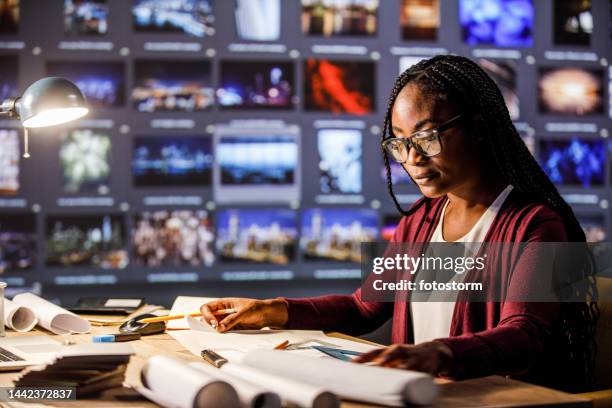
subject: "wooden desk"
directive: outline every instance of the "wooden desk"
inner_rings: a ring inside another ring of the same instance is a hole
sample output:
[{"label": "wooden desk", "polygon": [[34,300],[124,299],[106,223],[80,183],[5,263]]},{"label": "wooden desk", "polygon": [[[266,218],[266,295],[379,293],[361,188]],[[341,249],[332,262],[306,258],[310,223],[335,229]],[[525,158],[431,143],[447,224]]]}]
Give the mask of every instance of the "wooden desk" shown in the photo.
[{"label": "wooden desk", "polygon": [[[483,407],[500,408],[507,407],[543,407],[586,408],[592,406],[590,401],[573,395],[497,376],[491,376],[483,378],[456,382],[449,382],[441,381],[442,398],[432,408]],[[161,354],[169,355],[189,361],[203,361],[198,357],[193,355],[167,334],[145,336],[140,340],[131,342],[137,354],[131,358],[126,375],[126,381],[128,385],[140,384],[140,370],[148,358],[154,355]],[[97,399],[86,401],[87,406],[92,408],[105,407],[135,407],[142,408],[156,407],[155,404],[145,401],[113,401]],[[92,334],[104,334],[116,332],[117,327],[93,327],[91,334],[83,335],[59,336],[51,336],[60,341],[66,339],[79,343],[90,343]],[[14,373],[0,373],[0,386],[12,386],[12,380],[18,375]],[[66,407],[82,407],[84,400],[47,404],[43,406]],[[342,406],[347,408],[367,407],[372,405],[351,402],[344,402]],[[24,335],[39,335],[47,332],[35,331],[23,334],[8,331],[7,336]],[[17,407],[28,407],[34,405],[28,404],[14,404],[0,403],[0,406]],[[343,335],[329,334],[333,336],[348,337]]]}]

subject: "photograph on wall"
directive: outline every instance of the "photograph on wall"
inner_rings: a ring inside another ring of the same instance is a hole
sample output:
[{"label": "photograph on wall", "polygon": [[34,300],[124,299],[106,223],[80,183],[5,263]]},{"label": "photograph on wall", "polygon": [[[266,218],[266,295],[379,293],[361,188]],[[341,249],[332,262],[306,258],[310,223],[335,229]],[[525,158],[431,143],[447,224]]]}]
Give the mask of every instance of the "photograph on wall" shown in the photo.
[{"label": "photograph on wall", "polygon": [[134,62],[134,76],[132,94],[133,108],[139,112],[192,112],[205,110],[211,108],[214,102],[214,90],[211,83],[211,62],[202,59],[186,61],[172,60],[157,60],[139,59]]},{"label": "photograph on wall", "polygon": [[110,190],[111,164],[111,136],[97,130],[83,129],[74,129],[63,136],[59,152],[59,158],[63,182],[63,188],[65,192],[81,194],[85,193],[108,194]]},{"label": "photograph on wall", "polygon": [[602,242],[606,240],[607,234],[607,227],[604,214],[576,214],[577,218],[584,232],[586,237],[586,241],[590,243]]},{"label": "photograph on wall", "polygon": [[403,56],[399,58],[399,70],[398,74],[400,74],[414,65],[423,60],[427,59],[427,57],[413,56]]},{"label": "photograph on wall", "polygon": [[433,41],[437,40],[440,21],[440,4],[439,0],[401,0],[400,19],[402,40],[425,41]]},{"label": "photograph on wall", "polygon": [[200,38],[211,36],[215,34],[215,16],[213,10],[215,0],[133,0],[132,9],[132,16],[133,28],[135,32],[150,33],[177,33]]},{"label": "photograph on wall", "polygon": [[246,129],[235,129],[219,127],[215,135],[215,170],[213,183],[215,200],[222,203],[242,202],[247,203],[270,202],[290,202],[299,200],[301,187],[299,150],[299,132],[291,129],[259,129],[250,131]]},{"label": "photograph on wall", "polygon": [[181,135],[179,136],[136,136],[133,141],[132,158],[132,170],[133,186],[138,187],[170,187],[209,186],[211,182],[212,167],[213,165],[212,144],[210,137],[204,137]]},{"label": "photograph on wall", "polygon": [[304,260],[337,261],[359,263],[361,259],[361,242],[375,241],[378,236],[378,212],[370,209],[352,208],[313,208],[302,211],[300,249]]},{"label": "photograph on wall", "polygon": [[22,213],[6,213],[0,213],[0,276],[6,273],[26,271],[35,267],[37,258],[36,215],[30,213],[26,214]]},{"label": "photograph on wall", "polygon": [[540,164],[552,182],[560,186],[578,186],[586,188],[604,186],[606,175],[606,147],[604,141],[597,139],[592,139],[573,137],[569,139],[540,139],[538,148]]},{"label": "photograph on wall", "polygon": [[519,98],[517,90],[517,69],[516,62],[511,60],[478,59],[479,64],[493,80],[499,88],[502,94],[511,118],[513,121],[518,120],[520,115]]},{"label": "photograph on wall", "polygon": [[362,131],[354,129],[321,129],[317,131],[317,149],[319,157],[319,183],[320,193],[325,194],[357,194],[362,192]]},{"label": "photograph on wall", "polygon": [[108,20],[109,11],[108,0],[64,0],[64,30],[66,35],[73,36],[98,36],[107,34],[109,25]]},{"label": "photograph on wall", "polygon": [[14,129],[0,129],[0,196],[7,196],[15,195],[19,192],[20,184],[20,144],[18,131]]},{"label": "photograph on wall", "polygon": [[0,0],[0,34],[17,34],[19,30],[20,12],[20,0]]},{"label": "photograph on wall", "polygon": [[279,41],[281,34],[281,25],[282,21],[281,8],[281,4],[282,0],[236,0],[236,6],[234,12],[237,36],[244,41]]},{"label": "photograph on wall", "polygon": [[19,97],[18,88],[18,57],[11,55],[0,55],[0,101],[4,101],[5,99]]},{"label": "photograph on wall", "polygon": [[303,63],[304,110],[315,112],[328,112],[338,114],[364,115],[375,112],[376,106],[375,63],[367,61],[343,61],[309,58]]},{"label": "photograph on wall", "polygon": [[339,36],[375,36],[377,32],[377,16],[379,4],[379,0],[301,0],[302,6],[301,16],[302,24],[302,31],[305,35],[314,36],[334,37]]},{"label": "photograph on wall", "polygon": [[290,109],[294,108],[295,80],[294,63],[289,61],[272,61],[226,60],[220,62],[220,83],[217,93],[217,99],[221,109],[260,109],[264,110]]},{"label": "photograph on wall", "polygon": [[132,265],[146,267],[192,267],[211,266],[215,259],[213,244],[215,237],[210,213],[203,210],[160,210],[156,211],[147,211],[136,214],[133,220],[132,243]]},{"label": "photograph on wall", "polygon": [[93,267],[107,269],[122,269],[126,267],[129,259],[126,247],[126,230],[123,216],[104,214],[83,214],[79,215],[48,215],[45,220],[45,265],[51,267]]},{"label": "photograph on wall", "polygon": [[554,0],[552,6],[553,10],[553,32],[555,45],[569,45],[586,46],[590,45],[591,36],[593,32],[594,26],[593,16],[591,10],[591,0]]},{"label": "photograph on wall", "polygon": [[62,62],[47,62],[46,72],[48,76],[55,76],[67,78],[76,84],[83,93],[89,105],[94,108],[112,108],[123,107],[125,104],[126,82],[125,77],[125,65],[121,62],[97,62],[66,61]]},{"label": "photograph on wall", "polygon": [[603,73],[602,69],[565,66],[567,67],[545,67],[539,69],[538,92],[538,104],[540,113],[574,116],[601,114],[604,112],[604,92]]},{"label": "photograph on wall", "polygon": [[216,241],[217,253],[220,259],[225,262],[245,262],[266,263],[284,265],[294,260],[298,233],[296,221],[296,212],[288,209],[224,209],[218,211],[216,215],[218,236]]},{"label": "photograph on wall", "polygon": [[459,0],[459,21],[461,29],[464,44],[475,46],[482,45],[489,45],[503,47],[529,47],[533,46],[534,28],[534,0]]}]

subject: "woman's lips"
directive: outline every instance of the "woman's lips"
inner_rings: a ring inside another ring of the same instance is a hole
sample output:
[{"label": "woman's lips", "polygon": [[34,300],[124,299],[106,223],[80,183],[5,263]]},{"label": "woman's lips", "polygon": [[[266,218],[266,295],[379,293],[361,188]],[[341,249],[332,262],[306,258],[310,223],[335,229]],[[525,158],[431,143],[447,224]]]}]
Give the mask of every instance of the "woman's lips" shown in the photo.
[{"label": "woman's lips", "polygon": [[437,177],[440,173],[433,171],[429,171],[431,172],[425,172],[417,174],[413,174],[412,177],[418,185],[419,184],[425,184]]}]

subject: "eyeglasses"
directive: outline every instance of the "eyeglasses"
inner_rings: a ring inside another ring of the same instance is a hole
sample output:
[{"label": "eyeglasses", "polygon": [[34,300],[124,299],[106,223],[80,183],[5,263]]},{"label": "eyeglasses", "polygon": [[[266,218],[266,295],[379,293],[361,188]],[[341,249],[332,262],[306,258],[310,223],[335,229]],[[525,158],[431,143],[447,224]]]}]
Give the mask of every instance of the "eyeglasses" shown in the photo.
[{"label": "eyeglasses", "polygon": [[462,117],[461,113],[436,128],[422,130],[414,133],[407,137],[403,138],[394,137],[383,140],[382,146],[391,156],[397,163],[403,163],[407,161],[411,146],[421,155],[431,157],[439,154],[442,150],[441,133],[457,125],[458,121]]}]

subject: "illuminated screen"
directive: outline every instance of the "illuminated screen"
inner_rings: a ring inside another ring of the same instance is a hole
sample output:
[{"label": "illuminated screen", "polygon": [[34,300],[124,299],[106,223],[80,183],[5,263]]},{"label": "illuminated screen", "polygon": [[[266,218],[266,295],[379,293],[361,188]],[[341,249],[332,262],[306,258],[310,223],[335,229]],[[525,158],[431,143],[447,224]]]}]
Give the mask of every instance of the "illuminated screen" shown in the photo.
[{"label": "illuminated screen", "polygon": [[589,45],[594,26],[593,21],[593,16],[591,10],[591,0],[553,0],[553,6],[554,26],[553,31],[555,44],[560,45],[580,45],[587,46]]},{"label": "illuminated screen", "polygon": [[400,22],[402,35],[403,40],[436,40],[437,38],[440,21],[440,9],[439,0],[401,0]]},{"label": "illuminated screen", "polygon": [[358,115],[364,115],[375,111],[375,65],[371,62],[318,60],[314,59],[307,59],[304,63],[304,110],[309,111],[326,111],[334,113],[344,113]]},{"label": "illuminated screen", "polygon": [[19,166],[20,162],[20,152],[19,135],[16,130],[8,129],[0,129],[0,195],[13,195],[18,193],[20,185],[19,176],[20,170]]},{"label": "illuminated screen", "polygon": [[88,104],[95,108],[114,107],[122,107],[125,103],[125,68],[123,63],[105,62],[94,62],[96,63],[70,61],[72,62],[51,62],[47,64],[47,75],[64,77],[74,82],[84,94],[87,100]]},{"label": "illuminated screen", "polygon": [[37,247],[36,232],[36,218],[34,214],[4,213],[0,213],[0,276],[7,272],[18,272],[27,270],[33,268],[36,264],[37,255],[36,254]]},{"label": "illuminated screen", "polygon": [[304,210],[302,214],[300,247],[304,260],[326,260],[350,262],[360,262],[361,256],[361,242],[375,241],[378,236],[378,214],[375,210],[352,208],[317,208]]},{"label": "illuminated screen", "polygon": [[383,217],[383,224],[380,235],[383,240],[387,241],[391,241],[394,235],[396,229],[402,217],[398,215],[387,215]]},{"label": "illuminated screen", "polygon": [[296,214],[293,210],[275,209],[225,209],[219,211],[217,215],[217,225],[218,237],[216,242],[218,256],[222,260],[228,262],[249,262],[279,264],[286,264],[295,258],[297,235]]},{"label": "illuminated screen", "polygon": [[220,85],[217,91],[217,97],[220,107],[224,109],[292,109],[294,104],[293,97],[295,91],[294,78],[294,64],[290,62],[273,62],[251,61],[241,60],[243,61],[222,61],[220,67]]},{"label": "illuminated screen", "polygon": [[529,47],[533,45],[534,6],[533,0],[459,0],[459,18],[464,42],[469,45],[491,45],[503,47]]},{"label": "illuminated screen", "polygon": [[106,0],[64,0],[64,30],[67,35],[103,35],[107,33],[108,29],[108,18],[109,8]]},{"label": "illuminated screen", "polygon": [[108,269],[118,269],[125,268],[128,263],[128,254],[126,250],[126,233],[124,221],[122,216],[114,215],[65,215],[47,216],[45,222],[45,232],[46,250],[45,265],[53,267],[87,266]]},{"label": "illuminated screen", "polygon": [[157,267],[192,267],[211,266],[216,258],[213,251],[214,233],[211,216],[206,210],[160,210],[158,211],[146,211],[135,215],[132,234],[132,262],[134,266]]},{"label": "illuminated screen", "polygon": [[599,69],[593,69],[574,67],[556,67],[552,68],[540,68],[538,88],[539,92],[538,104],[540,113],[580,116],[603,113],[603,71]]},{"label": "illuminated screen", "polygon": [[494,81],[499,88],[504,98],[511,120],[518,120],[520,111],[519,106],[519,98],[517,90],[517,75],[516,62],[509,60],[501,60],[481,59],[477,61],[481,66]]},{"label": "illuminated screen", "polygon": [[72,193],[89,193],[108,194],[111,172],[111,139],[109,135],[86,129],[79,129],[70,132],[64,136],[60,146],[59,156],[63,180],[64,191]]},{"label": "illuminated screen", "polygon": [[606,156],[606,149],[604,141],[573,137],[567,140],[540,140],[539,147],[539,160],[542,167],[550,179],[556,184],[570,186],[594,187],[603,186],[605,182]]},{"label": "illuminated screen", "polygon": [[8,98],[18,96],[18,59],[14,56],[0,56],[0,100],[3,101]]},{"label": "illuminated screen", "polygon": [[322,129],[317,132],[317,149],[319,156],[319,178],[320,192],[324,194],[343,193],[361,193],[362,189],[362,136],[361,131],[352,129]]},{"label": "illuminated screen", "polygon": [[157,33],[182,33],[196,37],[204,37],[214,35],[215,31],[214,27],[215,17],[213,13],[213,0],[133,0],[132,11],[132,15],[133,27],[136,32]]},{"label": "illuminated screen", "polygon": [[607,234],[607,228],[605,220],[605,216],[602,214],[578,214],[577,218],[586,236],[587,242],[602,242],[606,240]]},{"label": "illuminated screen", "polygon": [[0,34],[15,34],[19,31],[20,9],[20,0],[0,0]]},{"label": "illuminated screen", "polygon": [[239,39],[247,41],[275,41],[279,40],[281,32],[281,0],[236,0],[235,17],[236,29]]},{"label": "illuminated screen", "polygon": [[183,136],[176,136],[148,137],[138,136],[134,138],[132,165],[132,171],[133,183],[135,187],[163,187],[186,186],[205,186],[210,185],[213,159],[211,138],[207,137]]},{"label": "illuminated screen", "polygon": [[178,111],[189,112],[205,110],[211,107],[214,102],[214,90],[211,85],[210,74],[210,62],[200,60],[188,61],[166,60],[146,60],[142,59],[135,62],[134,71],[134,86],[132,92],[133,107],[140,112]]},{"label": "illuminated screen", "polygon": [[316,0],[302,0],[302,32],[307,35],[332,37],[333,36],[372,36],[376,35],[377,29],[377,12],[379,4],[379,0],[354,0],[350,1],[342,0],[328,0],[324,1]]}]

